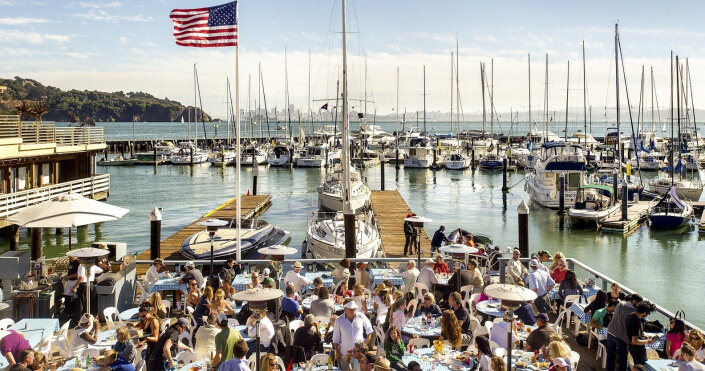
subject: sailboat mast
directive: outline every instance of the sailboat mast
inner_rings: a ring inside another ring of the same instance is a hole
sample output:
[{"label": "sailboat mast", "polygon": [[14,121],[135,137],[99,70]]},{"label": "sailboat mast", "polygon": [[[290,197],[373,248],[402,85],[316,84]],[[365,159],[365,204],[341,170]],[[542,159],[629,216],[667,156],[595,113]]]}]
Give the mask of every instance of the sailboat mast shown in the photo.
[{"label": "sailboat mast", "polygon": [[[586,101],[587,97],[586,82],[586,73],[585,50],[585,44],[583,39],[582,45],[582,49],[583,71],[583,78],[584,112],[584,128],[583,132],[584,132],[585,145],[587,146],[587,106]],[[580,137],[579,139],[579,145],[580,143]]]},{"label": "sailboat mast", "polygon": [[618,41],[619,43],[618,34],[618,24],[615,24],[615,65],[616,99],[616,112],[617,134],[617,140],[616,147],[618,163],[621,167],[621,159],[622,156],[620,148],[621,142],[620,119],[619,91],[619,62]]},{"label": "sailboat mast", "polygon": [[285,98],[286,110],[288,118],[288,129],[290,134],[292,133],[291,126],[291,116],[289,99],[288,80],[288,69],[287,52],[287,48],[285,45]]},{"label": "sailboat mast", "polygon": [[451,62],[450,69],[451,73],[450,84],[450,130],[452,133],[453,123],[453,104],[454,84],[453,80],[454,76],[454,54],[455,53],[451,52]]},{"label": "sailboat mast", "polygon": [[396,144],[398,150],[398,143],[399,133],[399,123],[400,125],[399,118],[399,67],[397,67],[396,82],[396,116],[397,130],[396,139],[397,143]]},{"label": "sailboat mast", "polygon": [[546,58],[545,67],[545,75],[544,98],[544,125],[545,129],[544,134],[544,142],[548,142],[548,97],[549,93],[548,84],[548,54],[544,57]]},{"label": "sailboat mast", "polygon": [[670,161],[671,167],[673,171],[671,171],[671,185],[675,184],[674,183],[674,173],[675,169],[674,156],[674,115],[673,92],[673,52],[671,52],[671,73],[670,90],[671,98],[670,96],[671,126]]},{"label": "sailboat mast", "polygon": [[[460,104],[461,100],[460,100],[459,77],[459,47],[457,37],[456,40],[456,66],[455,64],[456,69],[455,73],[456,83],[456,113],[457,111],[456,121],[457,129],[456,134],[459,140],[460,126]],[[460,144],[458,140],[458,145]],[[452,110],[451,113],[452,116]]]},{"label": "sailboat mast", "polygon": [[493,57],[491,60],[491,66],[490,87],[490,92],[489,90],[490,98],[490,128],[491,134],[494,134],[493,128],[494,120],[494,111],[493,98],[494,94],[493,75]]},{"label": "sailboat mast", "polygon": [[350,182],[349,141],[348,102],[347,79],[347,52],[346,19],[346,0],[342,0],[342,23],[343,73],[343,90],[342,94],[343,98],[343,149],[342,160],[344,181],[343,186],[344,220],[345,238],[345,247],[346,257],[351,258],[357,256],[356,251],[355,218],[350,199]]},{"label": "sailboat mast", "polygon": [[481,66],[481,77],[482,95],[483,109],[482,113],[483,121],[483,130],[482,134],[484,135],[486,132],[486,113],[485,92],[485,84],[484,80],[485,76],[484,71],[484,65],[481,61],[480,68]]},{"label": "sailboat mast", "polygon": [[309,133],[312,133],[312,121],[311,100],[311,53],[309,49],[308,72],[308,100],[307,98],[308,104],[309,126]]},{"label": "sailboat mast", "polygon": [[227,132],[227,139],[226,143],[229,145],[231,141],[230,138],[230,114],[231,110],[230,108],[232,103],[230,100],[230,94],[231,96],[230,89],[229,78],[226,77],[227,91],[228,96],[226,98],[227,103],[226,104],[228,115],[226,120]]},{"label": "sailboat mast", "polygon": [[[680,163],[681,151],[681,109],[680,105],[681,101],[680,84],[680,68],[679,59],[678,55],[675,56],[676,78],[675,80],[676,84],[676,95],[677,115],[678,133],[678,137],[677,146],[672,151],[678,150],[678,158]],[[682,170],[679,175],[679,178],[682,179]],[[674,171],[675,173],[675,166]]]},{"label": "sailboat mast", "polygon": [[531,66],[530,58],[530,54],[528,54],[528,99],[529,105],[528,109],[529,125],[529,133],[531,130],[532,125],[531,96],[531,70],[530,66]]},{"label": "sailboat mast", "polygon": [[426,72],[425,65],[423,67],[423,116],[424,130],[424,134],[426,134],[426,75],[425,70]]},{"label": "sailboat mast", "polygon": [[566,105],[565,120],[564,137],[564,141],[567,141],[568,123],[568,117],[569,95],[569,88],[570,66],[570,61],[568,61],[567,68],[567,72],[566,93]]},{"label": "sailboat mast", "polygon": [[[197,147],[198,135],[198,121],[197,100],[197,90],[196,63],[194,63],[194,67],[193,71],[194,73],[193,77],[194,85],[194,128],[195,132],[194,137],[195,146]],[[189,140],[190,142],[190,137]]]}]

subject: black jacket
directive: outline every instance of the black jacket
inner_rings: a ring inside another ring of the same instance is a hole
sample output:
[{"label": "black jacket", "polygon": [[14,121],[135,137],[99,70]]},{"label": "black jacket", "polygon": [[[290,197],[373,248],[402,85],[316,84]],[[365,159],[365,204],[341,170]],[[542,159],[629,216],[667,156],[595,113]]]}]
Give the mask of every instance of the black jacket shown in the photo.
[{"label": "black jacket", "polygon": [[406,221],[404,223],[404,232],[405,236],[412,236],[414,233],[415,231],[412,222]]}]

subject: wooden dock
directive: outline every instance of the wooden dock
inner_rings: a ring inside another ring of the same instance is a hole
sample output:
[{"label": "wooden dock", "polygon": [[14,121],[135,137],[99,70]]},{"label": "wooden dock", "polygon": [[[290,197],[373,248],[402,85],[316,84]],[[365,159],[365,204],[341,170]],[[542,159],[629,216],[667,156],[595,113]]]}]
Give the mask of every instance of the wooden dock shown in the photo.
[{"label": "wooden dock", "polygon": [[[386,255],[390,257],[398,257],[403,256],[405,240],[403,226],[404,220],[411,211],[405,200],[397,190],[391,190],[389,191],[373,191],[371,195],[371,203],[380,232],[382,241],[382,245]],[[430,253],[430,242],[426,239],[428,236],[425,230],[421,227],[421,241],[420,243],[423,253]]]},{"label": "wooden dock", "polygon": [[621,220],[621,211],[615,215],[605,219],[600,224],[600,229],[607,232],[620,233],[626,235],[632,232],[641,226],[648,218],[648,208],[651,201],[640,201],[636,203],[632,203],[628,205],[628,212],[626,220]]},{"label": "wooden dock", "polygon": [[[188,259],[180,253],[181,244],[190,236],[206,228],[197,224],[197,223],[207,219],[214,218],[229,220],[236,217],[236,198],[233,198],[209,212],[161,242],[161,256],[165,261],[170,260],[183,260]],[[271,204],[271,195],[258,195],[256,196],[249,195],[242,196],[241,207],[242,218],[247,219],[256,218],[269,208]],[[138,255],[137,260],[150,260],[150,251],[146,250]],[[137,266],[138,271],[138,275],[143,275],[150,266],[141,264]]]}]

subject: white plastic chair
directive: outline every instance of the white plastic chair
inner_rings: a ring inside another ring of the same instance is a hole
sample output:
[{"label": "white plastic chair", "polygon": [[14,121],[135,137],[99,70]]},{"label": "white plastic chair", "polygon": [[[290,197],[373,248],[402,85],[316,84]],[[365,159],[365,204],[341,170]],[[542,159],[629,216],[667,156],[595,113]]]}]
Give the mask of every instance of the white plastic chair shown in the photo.
[{"label": "white plastic chair", "polygon": [[148,299],[148,294],[141,282],[138,279],[136,282],[137,288],[138,288],[140,292],[140,296],[138,300],[138,304],[141,305],[144,301]]},{"label": "white plastic chair", "polygon": [[312,356],[311,361],[313,365],[318,366],[322,366],[327,364],[329,357],[327,354],[316,354]]},{"label": "white plastic chair", "polygon": [[566,312],[566,327],[569,327],[571,322],[571,317],[572,311],[568,310],[573,304],[575,302],[580,299],[581,296],[578,294],[574,295],[567,295],[561,308],[561,310]]},{"label": "white plastic chair", "polygon": [[136,371],[143,371],[145,364],[144,360],[141,360],[136,363],[135,368]]},{"label": "white plastic chair", "polygon": [[5,318],[5,319],[0,320],[0,330],[7,330],[7,329],[15,324],[15,322],[13,319],[9,318]]},{"label": "white plastic chair", "polygon": [[91,358],[100,356],[100,349],[94,348],[87,348],[82,351],[79,359],[82,360],[86,359],[86,357],[90,357]]},{"label": "white plastic chair", "polygon": [[180,352],[176,355],[175,360],[178,362],[182,362],[185,364],[187,364],[198,361],[198,359],[197,354],[190,350],[185,350]]},{"label": "white plastic chair", "polygon": [[162,305],[166,308],[167,316],[168,317],[170,317],[171,313],[171,301],[170,301],[166,299],[162,299],[161,302]]},{"label": "white plastic chair", "polygon": [[414,285],[414,293],[415,297],[419,298],[423,296],[425,292],[429,292],[431,290],[426,285],[422,283],[416,282]]},{"label": "white plastic chair", "polygon": [[411,299],[407,305],[407,308],[411,310],[412,315],[416,313],[416,309],[418,305],[418,300],[416,299]]},{"label": "white plastic chair", "polygon": [[606,365],[607,361],[606,360],[606,346],[600,341],[597,342],[597,346],[596,361],[601,356],[603,357],[602,362],[602,369],[606,369]]},{"label": "white plastic chair", "polygon": [[118,309],[115,307],[109,307],[105,308],[103,313],[105,318],[108,330],[113,330],[117,328],[114,318],[116,318],[119,325],[119,327],[123,327],[124,323],[120,317]]},{"label": "white plastic chair", "polygon": [[167,319],[163,319],[160,325],[160,335],[164,333],[169,328],[170,324],[170,319],[166,318]]},{"label": "white plastic chair", "polygon": [[409,346],[413,345],[414,347],[419,348],[426,348],[430,347],[430,343],[429,339],[421,338],[411,338],[408,343]]},{"label": "white plastic chair", "polygon": [[460,288],[461,297],[462,297],[461,305],[468,307],[472,307],[470,305],[471,297],[473,293],[474,287],[473,285],[465,285]]},{"label": "white plastic chair", "polygon": [[[190,347],[192,347],[193,346],[191,333],[190,333],[186,331],[185,332],[179,335],[178,339],[181,343]],[[184,351],[179,352],[183,354]],[[192,363],[190,362],[185,362],[188,363]]]},{"label": "white plastic chair", "polygon": [[485,321],[484,326],[485,330],[489,336],[491,333],[491,331],[494,323],[491,321]]},{"label": "white plastic chair", "polygon": [[147,349],[147,345],[146,343],[140,347],[136,347],[135,349],[136,353],[135,360],[134,362],[135,366],[141,361],[143,361],[143,355],[142,357],[143,351],[145,351]]},{"label": "white plastic chair", "polygon": [[[250,368],[255,368],[257,365],[257,353],[255,352],[254,351],[248,359],[249,365],[253,367]],[[264,356],[265,352],[261,355]]]},{"label": "white plastic chair", "polygon": [[495,342],[491,340],[489,340],[490,347],[493,353],[494,353],[496,349],[501,349],[501,347]]},{"label": "white plastic chair", "polygon": [[61,326],[59,333],[51,338],[51,343],[55,345],[62,351],[68,354],[69,348],[68,334],[68,330],[70,326],[70,320],[65,323],[65,324]]},{"label": "white plastic chair", "polygon": [[559,314],[555,323],[553,324],[549,324],[550,328],[551,326],[558,335],[562,334],[562,322],[565,320],[566,316],[566,311],[562,310]]},{"label": "white plastic chair", "polygon": [[299,328],[304,326],[304,322],[301,320],[294,320],[289,323],[289,328],[293,337],[294,332]]},{"label": "white plastic chair", "polygon": [[499,347],[498,347],[493,350],[494,355],[498,357],[506,357],[507,353],[507,350],[503,348]]},{"label": "white plastic chair", "polygon": [[580,354],[574,351],[571,351],[570,362],[571,360],[572,366],[571,370],[578,370],[578,366],[580,359]]},{"label": "white plastic chair", "polygon": [[281,370],[285,370],[287,369],[285,365],[283,360],[279,356],[275,356],[276,361],[279,366],[279,367]]},{"label": "white plastic chair", "polygon": [[476,317],[471,315],[469,321],[470,319],[470,328],[473,333],[473,337],[484,335],[491,335],[488,333],[486,333],[486,328],[485,328],[481,325],[480,320]]},{"label": "white plastic chair", "polygon": [[681,353],[681,349],[677,349],[672,355],[671,359],[675,359],[679,357],[680,357]]}]

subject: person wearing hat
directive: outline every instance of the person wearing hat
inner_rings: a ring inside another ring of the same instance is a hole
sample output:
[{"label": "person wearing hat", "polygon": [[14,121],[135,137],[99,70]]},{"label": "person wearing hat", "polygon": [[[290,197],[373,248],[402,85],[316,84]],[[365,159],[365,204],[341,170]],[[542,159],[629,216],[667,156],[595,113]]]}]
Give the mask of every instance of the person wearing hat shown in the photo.
[{"label": "person wearing hat", "polygon": [[154,371],[162,371],[166,370],[165,365],[168,364],[169,369],[175,369],[177,362],[175,358],[177,349],[188,350],[193,350],[179,341],[178,336],[188,331],[189,327],[189,322],[186,318],[181,317],[162,334],[147,359],[147,370]]},{"label": "person wearing hat", "polygon": [[[408,252],[413,253],[413,249],[412,245],[414,233],[414,228],[412,222],[408,221],[404,221],[403,227],[405,238],[404,252],[403,256],[408,256]],[[407,218],[412,217],[412,213],[408,213]]]},{"label": "person wearing hat", "polygon": [[389,292],[389,288],[383,282],[379,282],[375,288],[376,294],[373,301],[373,306],[374,310],[377,315],[377,322],[384,320],[389,309],[393,303],[391,294]]},{"label": "person wearing hat", "polygon": [[374,370],[377,371],[387,371],[391,370],[391,365],[390,361],[383,356],[381,356],[375,361],[374,366]]},{"label": "person wearing hat", "polygon": [[342,371],[349,371],[349,363],[345,361],[345,355],[352,350],[357,342],[363,341],[368,344],[374,331],[370,321],[363,313],[357,312],[358,306],[353,299],[344,305],[344,315],[337,318],[334,324],[333,337],[333,343],[335,358],[339,365]]},{"label": "person wearing hat", "polygon": [[157,258],[153,260],[153,265],[149,267],[145,275],[143,283],[144,288],[149,292],[151,288],[158,280],[158,279],[163,277],[167,274],[164,272],[160,273],[159,270],[163,268],[163,258]]},{"label": "person wearing hat", "polygon": [[433,269],[435,262],[432,258],[427,258],[426,263],[419,273],[418,277],[416,281],[418,283],[424,284],[429,290],[433,291],[433,285],[438,284],[438,280]]},{"label": "person wearing hat", "polygon": [[544,250],[541,250],[537,253],[539,264],[540,262],[539,269],[544,271],[550,274],[549,268],[545,266],[544,263],[549,261],[551,259],[551,255],[548,251]]},{"label": "person wearing hat", "polygon": [[[215,339],[217,335],[222,331],[217,325],[219,315],[212,313],[209,314],[205,325],[197,328],[195,335],[195,343],[194,350],[198,358],[201,359],[205,356],[209,357],[216,352]],[[227,322],[227,317],[223,314],[222,314],[225,318]]]},{"label": "person wearing hat", "polygon": [[231,329],[228,325],[228,319],[226,315],[222,314],[216,316],[216,324],[220,331],[215,336],[214,342],[215,344],[215,353],[210,364],[214,365],[214,369],[218,369],[223,363],[233,358],[234,354],[233,355],[234,345],[240,340],[242,340],[242,336],[237,329]]},{"label": "person wearing hat", "polygon": [[98,319],[87,313],[80,318],[78,325],[74,329],[70,337],[70,341],[73,347],[73,356],[79,356],[82,351],[86,349],[88,345],[95,344],[99,331],[100,333]]},{"label": "person wearing hat", "polygon": [[538,297],[535,299],[534,304],[540,313],[547,313],[551,311],[550,300],[548,293],[555,285],[555,283],[548,273],[540,269],[539,266],[544,266],[537,259],[530,259],[529,266],[530,272],[527,278],[529,289],[530,289],[537,293]]},{"label": "person wearing hat", "polygon": [[293,264],[292,270],[287,272],[284,278],[284,282],[290,282],[293,284],[295,292],[301,292],[302,286],[308,286],[312,284],[312,280],[302,275],[301,274],[302,265],[300,261],[298,261]]},{"label": "person wearing hat", "polygon": [[[193,280],[195,280],[199,288],[205,287],[205,281],[202,273],[199,269],[195,268],[195,264],[191,261],[187,261],[184,267],[186,272],[182,278],[178,282],[181,284],[187,284]],[[180,290],[176,290],[175,293],[176,306],[178,311],[181,311],[181,297],[182,293]]]},{"label": "person wearing hat", "polygon": [[538,350],[547,345],[551,342],[551,335],[556,334],[552,327],[548,326],[549,319],[547,313],[540,313],[535,317],[536,321],[537,328],[532,331],[527,338],[525,345],[526,350],[531,351]]},{"label": "person wearing hat", "polygon": [[356,269],[355,274],[355,284],[361,284],[367,289],[371,289],[374,283],[368,270],[368,262],[359,262]]},{"label": "person wearing hat", "polygon": [[566,359],[565,359],[561,357],[557,357],[559,358],[554,358],[552,362],[552,366],[549,369],[549,371],[567,371],[569,368],[569,364]]}]

